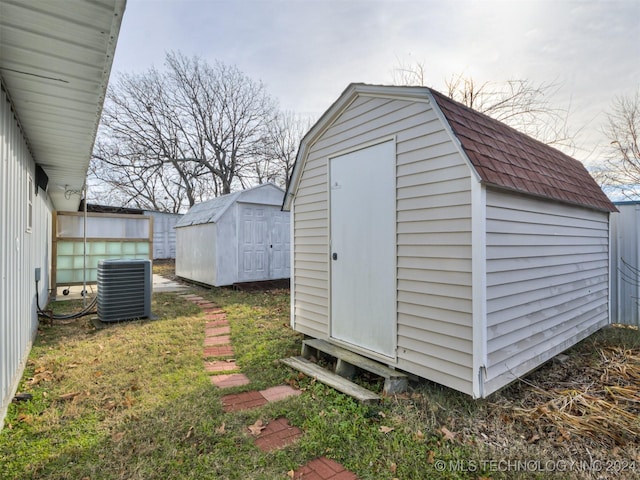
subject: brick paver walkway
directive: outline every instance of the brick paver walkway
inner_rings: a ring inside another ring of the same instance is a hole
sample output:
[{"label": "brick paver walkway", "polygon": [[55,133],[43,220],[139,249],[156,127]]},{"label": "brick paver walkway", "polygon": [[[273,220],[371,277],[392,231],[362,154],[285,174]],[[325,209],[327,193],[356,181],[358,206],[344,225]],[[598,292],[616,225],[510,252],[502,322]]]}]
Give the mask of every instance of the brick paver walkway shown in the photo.
[{"label": "brick paver walkway", "polygon": [[293,443],[302,436],[303,432],[297,427],[289,425],[287,418],[279,418],[268,423],[255,441],[255,445],[263,451],[266,452],[281,448]]},{"label": "brick paver walkway", "polygon": [[332,460],[325,457],[320,457],[313,460],[294,472],[293,479],[314,480],[357,480],[357,476],[351,472],[347,470],[340,464]]},{"label": "brick paver walkway", "polygon": [[[221,388],[235,387],[250,384],[250,379],[239,372],[240,368],[233,359],[234,352],[230,337],[230,327],[224,311],[211,302],[193,294],[186,294],[181,297],[198,305],[205,313],[205,337],[203,354],[206,371],[211,374],[211,383]],[[259,407],[271,402],[282,400],[292,396],[301,395],[301,391],[285,385],[274,387],[259,391],[250,391],[228,395],[222,397],[223,408],[225,412],[235,412]],[[305,433],[298,428],[289,424],[287,418],[279,418],[269,422],[254,442],[257,447],[266,452],[284,447],[298,440]],[[294,479],[313,480],[357,480],[357,476],[338,463],[325,457],[319,457],[309,462],[294,472]]]},{"label": "brick paver walkway", "polygon": [[258,391],[252,391],[229,395],[222,397],[223,406],[224,412],[229,412],[245,410],[266,404],[266,403],[281,400],[293,396],[299,396],[302,392],[289,386],[280,386],[264,390]]}]

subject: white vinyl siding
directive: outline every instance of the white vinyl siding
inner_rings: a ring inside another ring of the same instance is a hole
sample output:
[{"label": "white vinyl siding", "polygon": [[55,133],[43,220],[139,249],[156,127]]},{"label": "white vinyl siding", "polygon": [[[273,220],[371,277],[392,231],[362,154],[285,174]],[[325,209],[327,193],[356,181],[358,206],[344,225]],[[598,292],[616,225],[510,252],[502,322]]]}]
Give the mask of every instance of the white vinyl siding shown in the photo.
[{"label": "white vinyl siding", "polygon": [[14,116],[4,91],[0,95],[0,403],[0,429],[9,404],[20,380],[37,328],[35,284],[35,268],[41,268],[41,279],[39,283],[40,304],[44,308],[48,300],[51,227],[51,203],[46,193],[41,190],[35,195],[36,184],[31,183],[31,193],[28,185],[35,173],[35,165]]},{"label": "white vinyl siding", "polygon": [[321,135],[310,147],[294,200],[294,276],[293,311],[296,330],[315,337],[326,338],[329,334],[329,242],[327,160],[330,156],[395,136],[397,157],[396,174],[397,237],[398,367],[421,376],[469,393],[472,389],[471,208],[471,172],[429,103],[359,96]]},{"label": "white vinyl siding", "polygon": [[486,245],[487,267],[487,374],[485,386],[485,395],[492,392],[541,364],[553,356],[597,330],[608,322],[608,214],[585,209],[487,189]]}]

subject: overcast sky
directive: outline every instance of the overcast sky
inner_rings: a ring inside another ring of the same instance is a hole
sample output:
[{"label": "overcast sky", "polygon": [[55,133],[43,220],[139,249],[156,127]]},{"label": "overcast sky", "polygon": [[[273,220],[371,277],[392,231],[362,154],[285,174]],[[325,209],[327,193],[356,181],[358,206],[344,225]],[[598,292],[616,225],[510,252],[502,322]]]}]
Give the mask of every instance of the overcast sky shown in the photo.
[{"label": "overcast sky", "polygon": [[[128,0],[112,72],[141,72],[153,66],[162,68],[166,51],[177,50],[189,56],[197,55],[208,61],[218,60],[236,66],[255,80],[261,80],[282,108],[319,117],[351,82],[392,84],[392,72],[399,64],[424,63],[428,85],[443,91],[445,79],[461,72],[479,81],[503,81],[511,79],[528,79],[534,82],[557,82],[561,87],[555,99],[559,108],[571,106],[573,130],[583,129],[578,143],[588,150],[601,138],[599,132],[606,112],[615,96],[632,94],[640,84],[640,0],[595,1],[537,0],[446,0],[434,1],[372,0]],[[574,155],[583,161],[589,156],[584,151],[576,151]]]}]

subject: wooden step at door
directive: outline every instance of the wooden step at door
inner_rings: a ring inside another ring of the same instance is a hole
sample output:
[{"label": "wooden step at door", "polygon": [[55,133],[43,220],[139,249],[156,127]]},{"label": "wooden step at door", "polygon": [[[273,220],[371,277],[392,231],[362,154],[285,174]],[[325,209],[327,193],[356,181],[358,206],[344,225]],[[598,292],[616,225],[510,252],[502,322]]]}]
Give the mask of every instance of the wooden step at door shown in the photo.
[{"label": "wooden step at door", "polygon": [[319,339],[307,339],[303,341],[302,352],[302,356],[306,358],[313,356],[318,357],[313,351],[320,351],[337,359],[336,373],[342,376],[349,378],[353,376],[356,368],[362,369],[384,378],[385,380],[383,391],[387,394],[401,393],[407,390],[408,384],[408,379],[407,375],[384,365],[380,363],[323,340]]},{"label": "wooden step at door", "polygon": [[364,388],[339,375],[335,374],[308,360],[302,357],[290,357],[279,360],[284,364],[309,376],[315,378],[319,381],[333,388],[354,398],[363,403],[376,403],[380,401],[380,396],[371,391]]}]

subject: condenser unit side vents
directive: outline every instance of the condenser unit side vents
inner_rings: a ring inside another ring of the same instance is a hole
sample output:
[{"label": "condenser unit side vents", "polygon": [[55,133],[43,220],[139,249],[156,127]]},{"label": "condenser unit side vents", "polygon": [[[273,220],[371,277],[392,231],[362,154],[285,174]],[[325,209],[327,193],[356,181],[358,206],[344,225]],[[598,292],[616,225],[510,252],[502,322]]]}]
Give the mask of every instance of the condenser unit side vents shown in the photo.
[{"label": "condenser unit side vents", "polygon": [[101,260],[98,264],[97,278],[98,282],[98,303],[97,307],[99,320],[103,322],[114,322],[151,317],[152,276],[150,260]]}]

